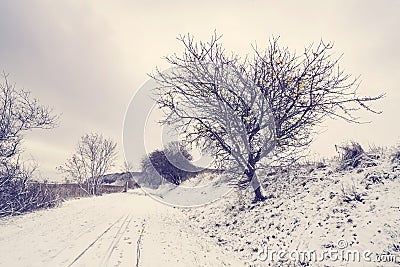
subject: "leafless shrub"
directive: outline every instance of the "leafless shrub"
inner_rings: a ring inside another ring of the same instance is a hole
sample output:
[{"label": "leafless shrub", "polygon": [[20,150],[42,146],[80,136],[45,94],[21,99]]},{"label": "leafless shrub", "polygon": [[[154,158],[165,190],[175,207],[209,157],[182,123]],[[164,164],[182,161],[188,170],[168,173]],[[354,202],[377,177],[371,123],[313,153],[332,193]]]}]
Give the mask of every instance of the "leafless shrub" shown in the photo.
[{"label": "leafless shrub", "polygon": [[48,186],[58,197],[61,201],[64,201],[69,199],[86,197],[91,196],[77,184],[72,183],[60,184],[52,183],[54,184],[48,184]]},{"label": "leafless shrub", "polygon": [[3,163],[1,167],[0,176],[0,217],[12,215],[17,215],[34,210],[42,208],[47,208],[56,206],[59,202],[59,198],[55,191],[51,190],[47,183],[41,183],[31,180],[35,168],[30,168],[21,166],[17,163],[7,165]]},{"label": "leafless shrub", "polygon": [[384,183],[383,181],[386,177],[383,176],[384,174],[380,172],[375,171],[373,172],[368,172],[365,176],[364,182],[365,181],[369,184],[375,184]]},{"label": "leafless shrub", "polygon": [[354,184],[349,188],[346,190],[342,183],[341,189],[343,201],[347,203],[354,201],[362,202],[363,200],[362,195],[359,193],[358,193]]},{"label": "leafless shrub", "polygon": [[342,170],[352,168],[377,166],[380,162],[380,156],[375,154],[370,154],[366,153],[359,143],[353,141],[336,148],[340,154],[339,159],[339,169]]},{"label": "leafless shrub", "polygon": [[387,154],[387,148],[375,145],[369,145],[369,148],[367,154],[372,158],[378,160],[384,158]]},{"label": "leafless shrub", "polygon": [[352,167],[354,168],[360,165],[361,159],[365,153],[363,149],[359,143],[353,141],[343,146],[339,147],[342,151],[341,156],[341,165],[343,168]]},{"label": "leafless shrub", "polygon": [[[38,209],[49,208],[55,207],[62,202],[69,199],[85,197],[91,196],[77,184],[61,184],[33,181],[31,181],[27,176],[27,179],[15,179],[12,183],[10,187],[0,187],[0,217],[18,215]],[[124,186],[108,185],[103,185],[101,192],[103,194],[118,193],[124,191]],[[6,182],[3,178],[0,182],[0,184],[4,184]]]},{"label": "leafless shrub", "polygon": [[392,163],[400,163],[400,147],[398,147],[396,152],[393,153],[392,158]]},{"label": "leafless shrub", "polygon": [[324,161],[320,161],[316,163],[316,168],[319,169],[323,169],[327,167],[327,165]]}]

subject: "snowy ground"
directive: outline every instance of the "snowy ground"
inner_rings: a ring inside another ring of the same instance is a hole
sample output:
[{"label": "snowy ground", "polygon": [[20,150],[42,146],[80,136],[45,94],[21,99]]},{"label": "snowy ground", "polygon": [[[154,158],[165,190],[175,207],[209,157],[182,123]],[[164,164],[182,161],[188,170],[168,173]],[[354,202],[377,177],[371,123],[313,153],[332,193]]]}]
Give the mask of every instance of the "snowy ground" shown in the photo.
[{"label": "snowy ground", "polygon": [[[264,174],[268,199],[261,203],[251,204],[251,191],[232,191],[210,205],[189,209],[174,208],[156,201],[138,189],[129,192],[68,201],[58,208],[39,211],[21,216],[0,220],[0,266],[138,266],[172,266],[400,266],[400,163],[392,163],[387,160],[380,160],[376,166],[362,166],[355,169],[338,171],[335,164],[306,165],[288,173]],[[160,200],[187,198],[187,191],[177,190],[167,186],[154,191]],[[199,197],[204,197],[208,194],[213,198],[222,191],[223,185],[212,187],[202,187]],[[206,176],[186,182],[184,186],[192,186],[208,180]],[[302,260],[302,255],[313,256],[312,260]],[[212,176],[211,183],[219,180]],[[338,258],[345,257],[347,261]]]},{"label": "snowy ground", "polygon": [[[271,197],[262,203],[251,204],[252,193],[248,191],[233,192],[229,197],[200,209],[184,210],[191,222],[187,224],[194,232],[202,233],[229,252],[233,253],[247,266],[400,266],[400,164],[392,164],[385,159],[376,166],[364,167],[339,172],[334,164],[317,167],[312,165],[287,173],[272,175],[266,180],[266,195]],[[311,261],[302,259],[302,254],[311,257]],[[282,254],[278,255],[279,250]]]},{"label": "snowy ground", "polygon": [[233,257],[229,257],[217,246],[208,245],[204,242],[199,242],[199,237],[190,232],[186,232],[178,226],[184,225],[185,218],[181,211],[155,201],[144,194],[139,190],[134,190],[127,193],[112,194],[100,197],[79,199],[66,202],[59,208],[38,211],[21,216],[0,220],[0,266],[136,266],[138,261],[140,266],[219,266],[230,265],[234,266],[238,264]]}]

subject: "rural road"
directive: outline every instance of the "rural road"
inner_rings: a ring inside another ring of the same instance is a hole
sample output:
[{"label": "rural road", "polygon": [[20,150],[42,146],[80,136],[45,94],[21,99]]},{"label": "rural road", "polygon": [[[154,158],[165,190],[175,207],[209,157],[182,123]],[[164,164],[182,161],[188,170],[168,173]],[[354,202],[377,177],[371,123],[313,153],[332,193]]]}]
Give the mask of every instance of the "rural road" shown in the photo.
[{"label": "rural road", "polygon": [[188,230],[186,219],[179,209],[164,205],[143,194],[141,190],[137,189],[124,193],[111,194],[99,197],[78,199],[65,202],[61,207],[32,213],[0,220],[0,266],[114,266],[242,266],[242,264],[226,254],[217,246],[207,243],[203,236]]}]

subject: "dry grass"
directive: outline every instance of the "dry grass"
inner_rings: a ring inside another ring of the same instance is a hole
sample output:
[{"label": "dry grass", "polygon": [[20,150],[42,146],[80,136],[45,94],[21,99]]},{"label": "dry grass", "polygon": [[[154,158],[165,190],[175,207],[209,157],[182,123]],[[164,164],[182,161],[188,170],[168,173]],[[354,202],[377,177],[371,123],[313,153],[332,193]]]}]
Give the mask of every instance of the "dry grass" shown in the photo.
[{"label": "dry grass", "polygon": [[366,154],[364,150],[359,143],[355,142],[351,142],[347,144],[340,147],[338,147],[342,150],[341,157],[341,162],[342,168],[343,168],[354,167],[352,168],[358,167],[361,162],[362,157]]}]

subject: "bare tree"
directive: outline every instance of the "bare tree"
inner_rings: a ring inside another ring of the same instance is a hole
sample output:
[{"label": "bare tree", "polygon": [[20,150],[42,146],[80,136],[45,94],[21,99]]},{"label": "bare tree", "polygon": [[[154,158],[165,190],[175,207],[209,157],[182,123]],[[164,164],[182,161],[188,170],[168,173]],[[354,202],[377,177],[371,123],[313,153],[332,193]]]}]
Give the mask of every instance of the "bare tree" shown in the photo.
[{"label": "bare tree", "polygon": [[50,129],[56,126],[58,118],[49,107],[41,105],[37,99],[31,97],[30,92],[16,88],[14,84],[10,84],[8,80],[8,75],[3,73],[1,77],[0,88],[0,217],[7,215],[17,214],[41,207],[47,207],[55,205],[55,197],[50,195],[42,190],[37,186],[35,187],[31,181],[33,174],[36,169],[36,165],[32,166],[21,161],[20,157],[21,149],[21,143],[24,137],[24,133],[33,129]]},{"label": "bare tree", "polygon": [[102,134],[94,133],[85,134],[78,143],[76,152],[66,162],[63,166],[58,167],[58,170],[67,174],[70,178],[74,180],[89,194],[95,195],[100,193],[104,174],[113,167],[116,159],[116,143],[112,140],[103,138]]},{"label": "bare tree", "polygon": [[6,162],[20,153],[20,144],[23,139],[23,133],[29,130],[36,129],[49,129],[54,128],[57,124],[58,116],[53,114],[53,110],[46,106],[41,105],[37,99],[31,97],[31,93],[29,91],[18,89],[12,84],[8,83],[8,75],[3,73],[2,76],[3,80],[0,84],[0,162]]},{"label": "bare tree", "polygon": [[367,104],[382,97],[358,97],[356,93],[358,86],[357,79],[353,80],[338,67],[339,59],[333,59],[329,52],[333,45],[321,42],[315,47],[309,46],[300,57],[285,48],[280,48],[277,39],[272,39],[266,52],[254,47],[255,56],[251,59],[247,58],[242,59],[234,53],[226,53],[219,42],[220,36],[214,35],[209,43],[195,42],[193,37],[189,35],[177,38],[184,46],[183,55],[179,56],[175,54],[166,58],[172,69],[163,72],[158,69],[150,76],[158,82],[159,86],[155,90],[160,108],[166,113],[162,123],[175,125],[187,143],[197,145],[215,155],[223,168],[235,171],[238,175],[238,185],[252,185],[255,195],[255,201],[263,200],[261,185],[256,171],[274,148],[279,153],[273,153],[283,159],[296,158],[301,149],[309,146],[316,126],[327,117],[339,117],[351,122],[358,122],[353,113],[360,108],[374,112]]}]

